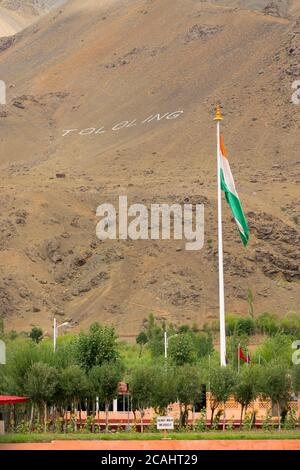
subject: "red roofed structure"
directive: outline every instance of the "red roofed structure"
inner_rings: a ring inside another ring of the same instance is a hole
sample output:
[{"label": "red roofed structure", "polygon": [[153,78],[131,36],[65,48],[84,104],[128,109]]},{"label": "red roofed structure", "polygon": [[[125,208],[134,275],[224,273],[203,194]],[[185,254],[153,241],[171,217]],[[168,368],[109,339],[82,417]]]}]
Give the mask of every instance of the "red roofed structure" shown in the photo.
[{"label": "red roofed structure", "polygon": [[0,405],[15,404],[28,402],[29,400],[30,399],[26,397],[10,396],[0,396]]}]

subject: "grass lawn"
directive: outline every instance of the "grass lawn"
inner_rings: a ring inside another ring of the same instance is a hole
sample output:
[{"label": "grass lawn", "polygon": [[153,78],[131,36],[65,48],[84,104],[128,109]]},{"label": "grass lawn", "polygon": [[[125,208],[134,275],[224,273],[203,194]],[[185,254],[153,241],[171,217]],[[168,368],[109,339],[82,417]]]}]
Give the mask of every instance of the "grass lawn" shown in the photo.
[{"label": "grass lawn", "polygon": [[[123,433],[96,434],[72,433],[67,434],[51,433],[44,434],[32,433],[23,434],[21,433],[7,434],[0,437],[0,443],[19,443],[42,442],[50,442],[53,440],[160,440],[164,437],[162,433],[155,433],[145,432],[144,434],[138,433]],[[266,431],[257,430],[253,431],[226,431],[195,433],[191,432],[181,433],[169,433],[167,437],[177,440],[264,440],[268,440],[273,439],[277,440],[290,439],[296,439],[300,440],[300,430],[282,431]]]}]

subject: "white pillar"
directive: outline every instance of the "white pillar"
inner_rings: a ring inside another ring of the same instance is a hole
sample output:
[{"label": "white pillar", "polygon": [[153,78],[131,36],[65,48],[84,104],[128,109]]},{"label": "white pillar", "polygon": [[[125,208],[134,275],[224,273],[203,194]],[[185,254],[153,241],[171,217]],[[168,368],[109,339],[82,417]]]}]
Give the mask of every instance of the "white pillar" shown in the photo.
[{"label": "white pillar", "polygon": [[165,360],[167,359],[168,343],[167,333],[165,330],[164,335],[164,356]]},{"label": "white pillar", "polygon": [[56,351],[56,346],[57,330],[57,322],[56,318],[54,318],[53,323],[53,349],[55,353]]},{"label": "white pillar", "polygon": [[223,261],[223,251],[222,228],[222,209],[221,186],[221,177],[220,172],[221,168],[220,159],[220,120],[222,119],[220,111],[218,107],[215,120],[217,121],[217,166],[218,202],[218,253],[219,275],[219,298],[220,320],[220,362],[221,366],[226,366],[226,343],[225,320],[225,313],[224,290],[224,284]]},{"label": "white pillar", "polygon": [[113,401],[113,412],[117,412],[118,411],[117,407],[118,409],[118,401],[119,400],[115,399]]}]

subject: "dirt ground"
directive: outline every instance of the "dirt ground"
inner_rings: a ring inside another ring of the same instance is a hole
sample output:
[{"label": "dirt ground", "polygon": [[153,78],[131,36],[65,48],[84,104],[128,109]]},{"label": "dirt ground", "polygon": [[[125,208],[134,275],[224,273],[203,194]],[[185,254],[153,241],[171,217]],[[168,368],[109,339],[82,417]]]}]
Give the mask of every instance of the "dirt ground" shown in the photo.
[{"label": "dirt ground", "polygon": [[219,440],[187,441],[189,440],[175,441],[172,440],[168,441],[75,441],[53,441],[50,443],[5,444],[0,446],[0,451],[5,450],[300,450],[300,440],[230,440]]}]

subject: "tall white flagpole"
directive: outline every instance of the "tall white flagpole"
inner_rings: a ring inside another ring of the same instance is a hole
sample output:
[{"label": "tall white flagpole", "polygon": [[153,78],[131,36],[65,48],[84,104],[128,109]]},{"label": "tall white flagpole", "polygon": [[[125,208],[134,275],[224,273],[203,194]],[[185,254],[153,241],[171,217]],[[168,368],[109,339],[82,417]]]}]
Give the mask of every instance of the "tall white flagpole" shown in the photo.
[{"label": "tall white flagpole", "polygon": [[167,333],[168,332],[164,331],[164,356],[165,360],[167,360],[168,352],[168,342]]},{"label": "tall white flagpole", "polygon": [[55,317],[53,320],[53,348],[54,352],[56,352],[56,348],[57,334],[57,321]]},{"label": "tall white flagpole", "polygon": [[221,168],[220,159],[220,122],[222,119],[220,106],[217,106],[215,120],[217,124],[217,169],[218,199],[218,254],[219,276],[219,300],[220,322],[220,362],[221,366],[226,366],[226,344],[225,321],[225,313],[224,290],[223,256],[222,224],[222,210],[221,187],[221,177],[220,172]]}]

